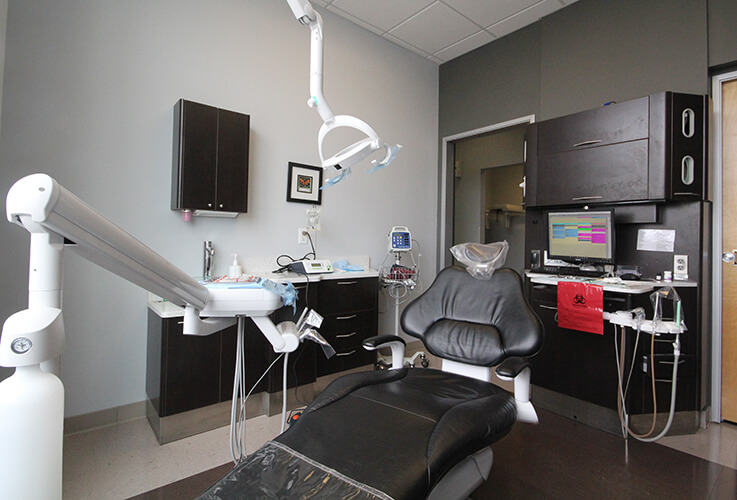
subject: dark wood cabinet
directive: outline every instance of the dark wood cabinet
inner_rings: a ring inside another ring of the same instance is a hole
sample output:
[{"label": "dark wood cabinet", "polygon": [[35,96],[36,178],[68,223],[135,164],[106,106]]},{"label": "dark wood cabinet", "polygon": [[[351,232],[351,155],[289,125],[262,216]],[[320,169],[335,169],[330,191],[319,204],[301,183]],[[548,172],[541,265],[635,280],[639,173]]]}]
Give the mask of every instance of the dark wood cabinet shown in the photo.
[{"label": "dark wood cabinet", "polygon": [[[606,321],[602,335],[558,327],[557,286],[531,283],[528,279],[527,292],[530,303],[544,325],[545,339],[541,351],[531,359],[533,384],[549,390],[609,409],[616,410],[618,385],[617,364],[614,343],[614,328]],[[699,328],[700,317],[696,314],[684,317],[688,331],[681,335],[681,355],[679,366],[676,406],[676,411],[696,411],[701,409],[699,382],[700,357]],[[628,393],[628,411],[632,414],[652,413],[652,373],[650,363],[650,336],[642,333],[639,342],[635,342],[636,334],[630,330],[624,348],[625,369],[627,373],[634,362],[634,367]],[[673,364],[672,335],[655,336],[654,348],[655,352],[654,361],[658,411],[667,413],[670,402],[670,386]],[[608,312],[632,309],[639,306],[649,310],[649,294],[629,294],[604,292],[604,310]],[[697,287],[682,287],[678,289],[685,310],[696,312]]]},{"label": "dark wood cabinet", "polygon": [[529,125],[527,137],[526,188],[525,207],[677,200],[700,200],[705,198],[706,148],[705,96],[666,92],[603,107]]},{"label": "dark wood cabinet", "polygon": [[373,363],[376,359],[376,351],[366,351],[361,345],[365,338],[376,335],[378,330],[377,320],[378,308],[378,280],[374,278],[346,278],[321,282],[318,291],[318,303],[324,319],[320,332],[327,341],[334,347],[336,354],[331,359],[327,359],[319,353],[317,359],[317,377]]},{"label": "dark wood cabinet", "polygon": [[[153,414],[149,418],[162,443],[213,428],[221,422],[207,410],[203,416],[193,417],[196,423],[184,422],[181,414],[192,410],[206,409],[231,400],[234,382],[237,334],[237,325],[207,336],[187,336],[183,334],[183,318],[169,311],[174,317],[163,317],[149,307],[148,319],[146,390]],[[317,377],[375,363],[376,353],[362,348],[362,339],[376,334],[378,309],[378,279],[374,277],[350,279],[325,279],[315,282],[294,284],[300,295],[296,314],[290,306],[281,308],[270,316],[275,324],[285,321],[297,321],[304,307],[311,307],[323,315],[324,321],[319,331],[333,346],[338,353],[328,361],[318,345],[311,342],[302,343],[296,351],[289,356],[287,381],[290,388],[315,382]],[[277,356],[268,342],[250,318],[245,319],[246,390],[250,390]],[[272,394],[282,391],[282,366],[278,363],[253,391],[253,395],[265,392]]]},{"label": "dark wood cabinet", "polygon": [[182,99],[175,104],[171,206],[172,210],[196,210],[243,213],[247,212],[248,172],[250,116]]}]

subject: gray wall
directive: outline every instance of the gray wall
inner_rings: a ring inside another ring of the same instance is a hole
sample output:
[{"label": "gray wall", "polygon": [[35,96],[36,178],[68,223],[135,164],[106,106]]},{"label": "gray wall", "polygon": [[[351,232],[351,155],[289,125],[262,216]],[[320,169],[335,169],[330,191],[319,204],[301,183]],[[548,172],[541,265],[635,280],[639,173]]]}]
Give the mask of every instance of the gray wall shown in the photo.
[{"label": "gray wall", "polygon": [[[296,22],[285,1],[267,0],[128,0],[9,0],[0,143],[0,191],[3,197],[14,181],[33,172],[45,172],[136,237],[193,276],[201,272],[202,240],[213,239],[216,250],[215,272],[226,273],[229,253],[247,257],[274,257],[282,253],[302,256],[307,248],[296,244],[296,229],[305,224],[306,205],[286,202],[287,162],[316,164],[319,116],[308,107],[309,30]],[[423,278],[428,284],[434,278],[436,227],[435,217],[438,109],[438,68],[434,64],[330,13],[325,13],[325,94],[335,113],[356,115],[374,127],[384,140],[402,143],[405,149],[391,166],[370,176],[358,165],[350,179],[324,192],[317,255],[369,255],[375,267],[386,255],[386,235],[393,225],[407,225],[424,250]],[[66,387],[66,413],[68,417],[140,401],[145,398],[146,292],[74,256],[65,257],[64,312],[68,346],[62,357],[62,378]],[[169,208],[172,144],[172,108],[179,97],[251,114],[249,213],[233,220],[197,219],[187,224]],[[28,236],[24,229],[0,222],[0,321],[27,305]],[[381,315],[381,327],[392,331],[392,315]]]},{"label": "gray wall", "polygon": [[[707,36],[707,21],[733,11],[734,0],[709,1],[709,12],[706,0],[625,0],[614,2],[607,0],[580,0],[526,28],[442,65],[440,69],[440,138],[531,114],[541,120],[592,108],[609,101],[621,101],[666,90],[700,93],[708,93],[708,49],[719,52],[719,62],[737,61],[737,46],[733,27],[723,29],[717,41]],[[731,23],[736,17],[732,15],[727,18]]]},{"label": "gray wall", "polygon": [[709,67],[734,66],[737,62],[737,29],[735,29],[735,23],[737,20],[737,2],[734,0],[708,0]]}]

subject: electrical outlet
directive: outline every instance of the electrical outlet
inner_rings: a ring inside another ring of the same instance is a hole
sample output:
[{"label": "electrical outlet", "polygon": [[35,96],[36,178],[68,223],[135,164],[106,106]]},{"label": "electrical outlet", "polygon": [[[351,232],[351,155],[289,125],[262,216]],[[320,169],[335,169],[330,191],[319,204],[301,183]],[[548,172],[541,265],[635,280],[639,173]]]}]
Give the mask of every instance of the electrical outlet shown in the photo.
[{"label": "electrical outlet", "polygon": [[674,279],[681,280],[688,280],[688,255],[674,255],[673,268]]},{"label": "electrical outlet", "polygon": [[299,228],[298,231],[298,238],[297,240],[298,244],[308,244],[308,235],[307,237],[308,232],[307,228]]}]

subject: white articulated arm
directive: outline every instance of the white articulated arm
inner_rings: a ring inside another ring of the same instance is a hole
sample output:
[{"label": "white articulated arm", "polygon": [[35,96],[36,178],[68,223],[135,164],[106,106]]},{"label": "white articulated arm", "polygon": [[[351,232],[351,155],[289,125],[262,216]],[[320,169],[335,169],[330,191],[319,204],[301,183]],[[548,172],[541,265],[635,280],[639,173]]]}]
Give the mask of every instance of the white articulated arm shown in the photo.
[{"label": "white articulated arm", "polygon": [[[309,27],[311,31],[310,66],[310,97],[307,104],[318,111],[323,123],[318,135],[318,151],[323,168],[334,167],[343,171],[329,182],[325,186],[331,185],[346,177],[352,166],[379,150],[383,148],[384,154],[383,159],[371,161],[373,166],[370,173],[389,164],[396,156],[401,146],[397,144],[393,146],[383,143],[373,128],[363,121],[355,117],[347,115],[334,115],[323,93],[323,23],[320,14],[315,11],[308,0],[287,0],[292,11],[299,22]],[[364,133],[367,137],[358,141],[326,159],[323,150],[323,142],[327,134],[334,129],[342,127],[352,128]]]},{"label": "white articulated arm", "polygon": [[[294,351],[300,341],[294,332],[280,332],[267,316],[282,305],[281,297],[259,287],[210,290],[111,222],[47,175],[35,174],[21,179],[11,187],[6,200],[6,212],[9,220],[26,228],[31,234],[28,309],[14,314],[5,321],[0,339],[0,366],[16,367],[15,373],[0,383],[0,473],[0,484],[9,498],[61,498],[64,389],[52,366],[43,366],[63,352],[65,337],[61,308],[63,249],[67,248],[117,275],[174,303],[185,307],[185,329],[194,334],[213,333],[233,323],[234,316],[256,316],[256,324],[278,352]],[[30,471],[40,480],[24,481]],[[200,312],[213,318],[199,319]]]}]

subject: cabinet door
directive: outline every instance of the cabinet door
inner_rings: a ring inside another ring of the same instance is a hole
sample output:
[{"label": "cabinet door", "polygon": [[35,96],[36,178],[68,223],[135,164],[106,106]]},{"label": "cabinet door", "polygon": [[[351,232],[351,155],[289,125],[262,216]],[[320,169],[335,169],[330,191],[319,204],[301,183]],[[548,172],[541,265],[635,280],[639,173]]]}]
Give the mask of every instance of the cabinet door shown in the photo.
[{"label": "cabinet door", "polygon": [[172,209],[195,209],[214,210],[216,197],[215,191],[218,125],[218,108],[180,99],[175,108],[175,121],[174,160],[172,180]]},{"label": "cabinet door", "polygon": [[248,169],[250,116],[230,111],[218,109],[217,169],[216,198],[216,210],[246,213],[247,209]]},{"label": "cabinet door", "polygon": [[581,150],[591,147],[595,147],[647,138],[649,131],[649,98],[646,97],[600,107],[595,109],[545,121],[539,122],[538,154],[545,154],[566,151]]},{"label": "cabinet door", "polygon": [[214,404],[219,403],[220,369],[220,332],[207,336],[195,336],[183,335],[182,318],[170,318],[164,320],[164,332],[162,342],[162,379],[160,416],[163,417]]},{"label": "cabinet door", "polygon": [[705,162],[705,138],[704,95],[672,94],[671,133],[671,158],[670,195],[671,199],[694,200],[706,199],[705,178],[706,173]]},{"label": "cabinet door", "polygon": [[539,156],[537,166],[537,189],[536,204],[540,206],[647,200],[648,194],[648,140],[640,140],[618,144],[591,148],[583,150],[548,154]]}]

